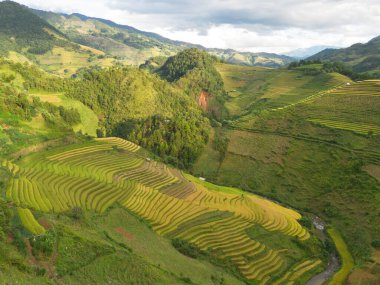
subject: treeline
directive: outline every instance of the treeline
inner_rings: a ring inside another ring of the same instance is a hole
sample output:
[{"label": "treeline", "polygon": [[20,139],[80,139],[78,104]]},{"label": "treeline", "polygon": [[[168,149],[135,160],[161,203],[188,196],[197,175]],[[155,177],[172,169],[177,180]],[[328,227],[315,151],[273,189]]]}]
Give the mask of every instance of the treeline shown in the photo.
[{"label": "treeline", "polygon": [[[354,71],[343,63],[341,62],[326,62],[319,60],[301,60],[297,62],[293,62],[288,65],[288,69],[299,69],[303,71],[305,75],[317,75],[323,73],[331,73],[335,72],[346,76],[354,80],[365,80],[369,79],[378,78],[380,74],[359,73]],[[311,68],[307,67],[312,65],[322,65],[319,67]]]}]

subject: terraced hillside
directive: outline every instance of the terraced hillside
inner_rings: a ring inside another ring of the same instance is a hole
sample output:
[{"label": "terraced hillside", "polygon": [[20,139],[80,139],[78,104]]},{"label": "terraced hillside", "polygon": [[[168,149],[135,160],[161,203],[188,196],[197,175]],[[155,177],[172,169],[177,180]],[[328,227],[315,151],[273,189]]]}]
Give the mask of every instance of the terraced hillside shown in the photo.
[{"label": "terraced hillside", "polygon": [[342,75],[336,73],[332,74],[306,75],[300,70],[290,70],[282,69],[278,70],[258,67],[252,67],[223,64],[217,64],[216,67],[222,76],[225,84],[225,88],[229,95],[229,99],[226,104],[226,106],[232,117],[235,118],[245,115],[255,114],[259,111],[267,109],[280,108],[294,104],[315,94],[344,84],[352,80]]},{"label": "terraced hillside", "polygon": [[[12,176],[6,196],[19,208],[21,220],[26,228],[35,235],[43,232],[31,213],[62,213],[77,208],[104,213],[114,204],[118,204],[147,221],[156,233],[170,239],[180,239],[195,246],[208,255],[228,266],[242,278],[264,284],[291,284],[307,280],[312,274],[321,269],[322,261],[321,249],[310,234],[298,221],[302,216],[298,213],[253,194],[248,194],[237,189],[216,186],[202,181],[147,158],[137,145],[118,138],[106,138],[78,145],[73,145],[28,156],[15,164],[6,160],[2,164]],[[282,243],[275,246],[262,239],[255,239],[254,229],[268,236],[277,236]]]},{"label": "terraced hillside", "polygon": [[[339,230],[357,264],[370,269],[372,265],[366,260],[378,257],[378,249],[374,245],[379,235],[379,219],[380,203],[378,193],[379,189],[380,149],[379,133],[380,121],[380,80],[370,80],[353,82],[346,77],[335,74],[321,74],[325,78],[330,78],[329,83],[311,85],[307,83],[298,84],[296,74],[301,71],[280,71],[222,65],[219,68],[230,96],[227,106],[235,116],[222,127],[216,128],[206,149],[195,164],[193,168],[194,173],[218,184],[234,186],[270,197],[319,216]],[[309,78],[310,82],[316,82],[320,75],[302,76],[300,82]],[[366,277],[358,284],[376,284],[373,277]],[[359,272],[354,270],[351,280],[357,280]],[[288,81],[270,80],[273,78],[282,79],[286,74]],[[225,142],[225,148],[219,148],[220,142]],[[296,96],[283,96],[288,92]],[[259,74],[268,74],[262,79]],[[314,86],[306,91],[305,86]]]}]

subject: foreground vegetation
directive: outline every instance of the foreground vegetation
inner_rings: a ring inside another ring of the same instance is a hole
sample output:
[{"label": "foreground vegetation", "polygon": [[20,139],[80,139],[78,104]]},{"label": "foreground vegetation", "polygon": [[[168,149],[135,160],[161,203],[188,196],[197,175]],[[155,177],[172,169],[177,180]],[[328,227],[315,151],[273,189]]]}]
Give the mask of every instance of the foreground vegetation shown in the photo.
[{"label": "foreground vegetation", "polygon": [[[178,171],[152,161],[145,161],[137,145],[117,138],[107,138],[79,145],[73,145],[25,157],[16,164],[9,162],[2,163],[12,176],[6,195],[19,209],[22,224],[33,234],[40,235],[45,232],[28,209],[31,209],[38,213],[63,213],[71,211],[91,210],[101,214],[114,204],[118,203],[133,213],[145,219],[157,233],[171,239],[178,239],[186,241],[195,246],[207,260],[224,267],[241,279],[259,281],[263,284],[270,284],[278,279],[279,284],[289,280],[307,279],[319,266],[325,257],[317,239],[297,222],[302,217],[296,212],[254,195],[246,194],[238,189],[226,188],[200,182],[189,175],[187,181]],[[260,228],[260,234],[265,234],[267,238],[257,238],[259,234],[252,230],[252,225]],[[281,239],[283,243],[267,242],[268,237],[274,241]],[[61,276],[66,273],[57,271]],[[247,235],[248,230],[252,231]]]}]

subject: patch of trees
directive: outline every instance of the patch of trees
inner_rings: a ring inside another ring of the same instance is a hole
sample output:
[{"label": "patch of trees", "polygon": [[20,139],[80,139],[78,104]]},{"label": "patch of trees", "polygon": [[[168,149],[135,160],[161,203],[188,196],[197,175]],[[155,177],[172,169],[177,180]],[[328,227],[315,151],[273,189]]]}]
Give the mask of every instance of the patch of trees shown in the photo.
[{"label": "patch of trees", "polygon": [[191,244],[188,242],[178,239],[173,239],[172,242],[173,247],[177,249],[182,254],[192,258],[196,258],[200,256],[201,255],[201,251],[195,246]]},{"label": "patch of trees", "polygon": [[322,61],[320,60],[299,60],[301,61],[296,61],[292,62],[288,65],[288,69],[293,69],[304,66],[315,64],[322,64]]},{"label": "patch of trees", "polygon": [[[368,79],[377,78],[379,74],[360,73],[353,71],[353,69],[349,67],[342,62],[326,62],[319,60],[302,60],[297,62],[293,62],[289,64],[288,69],[298,69],[303,71],[304,75],[317,75],[323,73],[331,73],[335,72],[346,76],[354,80],[364,80]],[[311,68],[310,66],[314,64],[318,64],[322,67]],[[371,65],[373,62],[367,64]],[[378,63],[374,63],[375,65]]]},{"label": "patch of trees", "polygon": [[[56,82],[58,88],[65,90],[67,96],[77,99],[95,111],[101,119],[97,136],[118,136],[135,142],[152,151],[174,165],[184,168],[189,167],[199,155],[208,138],[209,122],[194,100],[167,82],[154,75],[132,67],[114,67],[109,69],[94,68],[82,70],[77,74],[77,78],[66,81]],[[33,84],[41,85],[49,82],[41,80]]]},{"label": "patch of trees", "polygon": [[20,93],[12,87],[8,86],[0,86],[0,103],[0,111],[3,113],[9,113],[19,119],[28,121],[40,114],[44,117],[45,121],[51,125],[58,126],[64,129],[70,129],[70,126],[80,123],[80,113],[75,109],[65,109],[63,106],[59,107],[47,102],[41,102],[39,98],[34,96],[31,101],[26,94]]},{"label": "patch of trees", "polygon": [[218,133],[216,133],[213,144],[213,148],[219,152],[219,163],[222,163],[224,160],[227,153],[229,141],[229,138],[226,137],[221,135]]},{"label": "patch of trees", "polygon": [[195,116],[190,113],[185,113],[180,115],[179,114],[172,118],[169,118],[157,115],[141,120],[128,120],[117,125],[114,130],[114,135],[126,138],[142,146],[164,158],[165,161],[180,168],[189,168],[195,160],[201,153],[208,140],[209,133],[208,129],[209,125],[207,119]]},{"label": "patch of trees", "polygon": [[158,71],[161,76],[170,82],[173,82],[178,80],[192,70],[196,68],[203,69],[210,69],[214,66],[212,65],[218,61],[217,57],[212,56],[205,52],[194,48],[191,48],[178,53],[177,55],[168,58],[168,59],[160,70]]},{"label": "patch of trees", "polygon": [[354,72],[351,68],[347,67],[344,63],[340,62],[325,62],[323,65],[322,69],[323,71],[328,73],[335,72],[342,74],[352,79],[353,80],[364,80],[373,78],[373,76],[367,73],[360,73]]},{"label": "patch of trees", "polygon": [[0,197],[0,241],[4,241],[6,239],[6,235],[9,231],[11,227],[10,228],[11,213],[9,208],[6,202],[3,198]]},{"label": "patch of trees", "polygon": [[79,113],[77,109],[72,108],[68,109],[66,109],[62,106],[60,106],[59,109],[59,113],[63,120],[70,125],[75,125],[80,123],[81,121],[80,113]]}]

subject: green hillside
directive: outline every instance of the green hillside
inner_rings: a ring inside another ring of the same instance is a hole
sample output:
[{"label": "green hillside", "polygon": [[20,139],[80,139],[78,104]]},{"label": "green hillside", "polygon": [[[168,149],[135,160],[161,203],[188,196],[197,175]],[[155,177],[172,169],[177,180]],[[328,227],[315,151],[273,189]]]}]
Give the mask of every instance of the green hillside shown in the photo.
[{"label": "green hillside", "polygon": [[347,48],[337,49],[327,49],[316,54],[308,59],[318,59],[326,61],[344,62],[345,63],[352,67],[354,71],[359,72],[368,72],[378,74],[380,73],[380,37],[377,37],[364,44],[358,43],[351,46]]},{"label": "green hillside", "polygon": [[183,42],[171,40],[156,34],[142,31],[126,25],[120,25],[111,21],[103,19],[89,17],[79,14],[73,14],[69,15],[35,10],[31,11],[43,19],[68,36],[74,42],[100,50],[108,54],[122,58],[129,64],[136,65],[142,64],[151,57],[162,56],[167,57],[172,56],[185,49],[192,48],[197,48],[208,52],[227,62],[237,64],[252,66],[280,67],[289,64],[292,60],[292,58],[282,55],[267,53],[261,53],[241,52],[229,49],[208,49],[199,45]]},{"label": "green hillside", "polygon": [[311,278],[325,276],[329,285],[377,285],[380,270],[380,121],[379,38],[344,49],[322,51],[308,60],[290,63],[291,58],[274,54],[212,49],[169,39],[110,21],[77,14],[70,15],[34,10],[11,1],[2,1],[0,5],[0,284],[96,284],[293,285],[309,284]]},{"label": "green hillside", "polygon": [[70,76],[75,73],[81,68],[98,65],[99,66],[110,66],[118,62],[122,64],[123,60],[117,60],[110,56],[106,56],[104,52],[88,47],[77,44],[72,42],[60,31],[36,15],[28,8],[12,1],[2,1],[0,5],[0,55],[7,57],[9,59],[17,61],[21,63],[27,62],[35,64],[49,72],[64,76]]},{"label": "green hillside", "polygon": [[42,54],[51,49],[54,44],[63,44],[62,38],[64,38],[64,35],[52,26],[29,11],[29,9],[14,2],[8,1],[0,2],[0,54],[3,55],[10,50],[15,50],[20,51],[25,48],[29,53],[36,54]]},{"label": "green hillside", "polygon": [[[354,82],[342,75],[325,73],[314,75],[304,75],[304,70],[275,70],[234,66],[221,64],[217,67],[223,77],[229,96],[226,105],[233,117],[224,127],[216,128],[211,135],[208,146],[194,165],[193,172],[216,183],[240,188],[270,197],[297,208],[317,215],[340,231],[357,265],[362,265],[367,269],[368,259],[377,257],[378,251],[373,245],[378,238],[379,230],[379,197],[378,192],[380,188],[378,172],[379,166],[379,131],[380,123],[379,102],[380,86],[378,80]],[[371,269],[366,274],[373,274]]]}]

